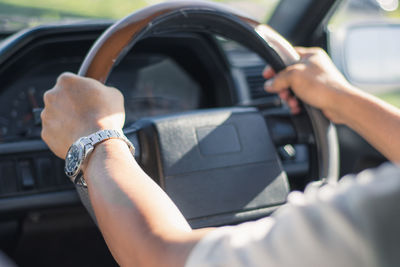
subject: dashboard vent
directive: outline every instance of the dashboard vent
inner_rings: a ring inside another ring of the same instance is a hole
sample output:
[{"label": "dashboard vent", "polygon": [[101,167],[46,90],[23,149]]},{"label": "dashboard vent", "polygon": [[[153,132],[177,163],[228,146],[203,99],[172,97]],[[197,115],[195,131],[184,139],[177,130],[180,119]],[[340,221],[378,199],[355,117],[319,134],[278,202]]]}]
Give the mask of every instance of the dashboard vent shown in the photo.
[{"label": "dashboard vent", "polygon": [[264,84],[265,80],[262,75],[262,72],[265,66],[261,65],[263,66],[257,66],[247,67],[243,68],[249,88],[252,100],[253,99],[257,99],[262,98],[269,97],[272,95],[271,94],[264,91]]},{"label": "dashboard vent", "polygon": [[0,198],[4,197],[13,196],[33,194],[37,193],[55,191],[59,191],[67,189],[71,189],[74,187],[67,177],[65,175],[63,168],[64,162],[53,155],[48,151],[32,153],[27,152],[4,156],[0,156]]}]

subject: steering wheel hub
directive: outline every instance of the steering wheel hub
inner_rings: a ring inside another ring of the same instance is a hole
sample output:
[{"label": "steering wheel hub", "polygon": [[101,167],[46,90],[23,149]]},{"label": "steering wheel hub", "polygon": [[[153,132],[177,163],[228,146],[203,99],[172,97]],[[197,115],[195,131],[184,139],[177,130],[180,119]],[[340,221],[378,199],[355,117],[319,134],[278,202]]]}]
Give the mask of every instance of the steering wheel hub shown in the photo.
[{"label": "steering wheel hub", "polygon": [[276,206],[284,203],[289,190],[287,178],[270,137],[264,118],[255,108],[228,108],[193,112],[159,118],[150,118],[139,121],[136,125],[140,125],[139,137],[143,148],[142,154],[149,155],[142,158],[142,164],[146,170],[153,170],[152,177],[159,177],[158,182],[175,202],[187,219],[191,222],[201,217],[240,212],[259,208]]}]

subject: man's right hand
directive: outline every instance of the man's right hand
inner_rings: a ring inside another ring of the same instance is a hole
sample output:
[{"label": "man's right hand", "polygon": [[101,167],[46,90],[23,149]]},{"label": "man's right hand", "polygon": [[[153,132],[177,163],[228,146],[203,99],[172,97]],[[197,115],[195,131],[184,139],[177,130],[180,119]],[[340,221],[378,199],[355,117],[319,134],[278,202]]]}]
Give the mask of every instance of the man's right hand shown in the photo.
[{"label": "man's right hand", "polygon": [[79,138],[93,133],[99,130],[108,129],[121,130],[123,126],[125,117],[124,104],[124,100],[121,92],[114,88],[108,87],[93,79],[81,77],[71,73],[64,73],[58,77],[55,87],[45,93],[44,98],[45,107],[41,114],[42,122],[42,138],[47,144],[54,154],[61,158],[65,158],[68,148]]},{"label": "man's right hand", "polygon": [[275,74],[273,70],[267,67],[263,73],[264,77],[269,79],[265,84],[265,89],[269,92],[278,93],[282,99],[287,102],[293,113],[298,113],[300,110],[297,99],[290,94],[289,89],[290,87],[297,97],[306,103],[321,110],[328,119],[338,124],[345,124],[357,132],[362,136],[372,145],[390,160],[394,162],[400,162],[400,114],[400,110],[369,94],[351,85],[337,69],[327,54],[320,48],[296,48],[302,59],[297,63],[288,67],[279,73]]},{"label": "man's right hand", "polygon": [[332,121],[336,123],[344,123],[345,117],[341,113],[340,102],[340,98],[344,97],[357,91],[354,87],[350,85],[340,72],[336,68],[327,54],[321,48],[302,48],[296,48],[302,59],[297,63],[288,67],[277,74],[269,67],[264,70],[263,74],[265,78],[269,79],[265,84],[266,91],[279,94],[281,98],[287,102],[293,113],[299,113],[299,106],[297,100],[289,92],[290,87],[297,97],[306,103],[322,110],[325,115]]}]

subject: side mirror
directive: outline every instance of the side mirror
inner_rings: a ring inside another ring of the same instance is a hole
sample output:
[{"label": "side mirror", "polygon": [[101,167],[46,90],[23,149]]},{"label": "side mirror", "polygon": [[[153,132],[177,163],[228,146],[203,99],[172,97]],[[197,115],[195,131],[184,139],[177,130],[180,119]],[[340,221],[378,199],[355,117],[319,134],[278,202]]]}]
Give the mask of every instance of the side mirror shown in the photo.
[{"label": "side mirror", "polygon": [[362,88],[369,89],[373,94],[373,89],[378,90],[400,88],[400,24],[360,24],[349,26],[340,31],[335,32],[330,34],[329,50],[335,63],[342,71],[350,82]]}]

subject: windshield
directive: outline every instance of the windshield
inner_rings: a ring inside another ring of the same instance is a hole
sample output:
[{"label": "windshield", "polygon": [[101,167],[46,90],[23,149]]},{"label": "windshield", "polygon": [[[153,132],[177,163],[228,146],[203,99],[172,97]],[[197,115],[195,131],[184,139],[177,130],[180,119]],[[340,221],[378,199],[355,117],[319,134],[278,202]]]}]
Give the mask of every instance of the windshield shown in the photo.
[{"label": "windshield", "polygon": [[[29,27],[36,26],[45,23],[52,23],[60,21],[71,21],[93,19],[118,19],[123,17],[134,11],[147,6],[164,1],[156,0],[33,0],[0,0],[0,31],[14,31]],[[213,2],[218,2],[225,3],[246,13],[260,21],[266,21],[280,0],[219,0]]]}]

